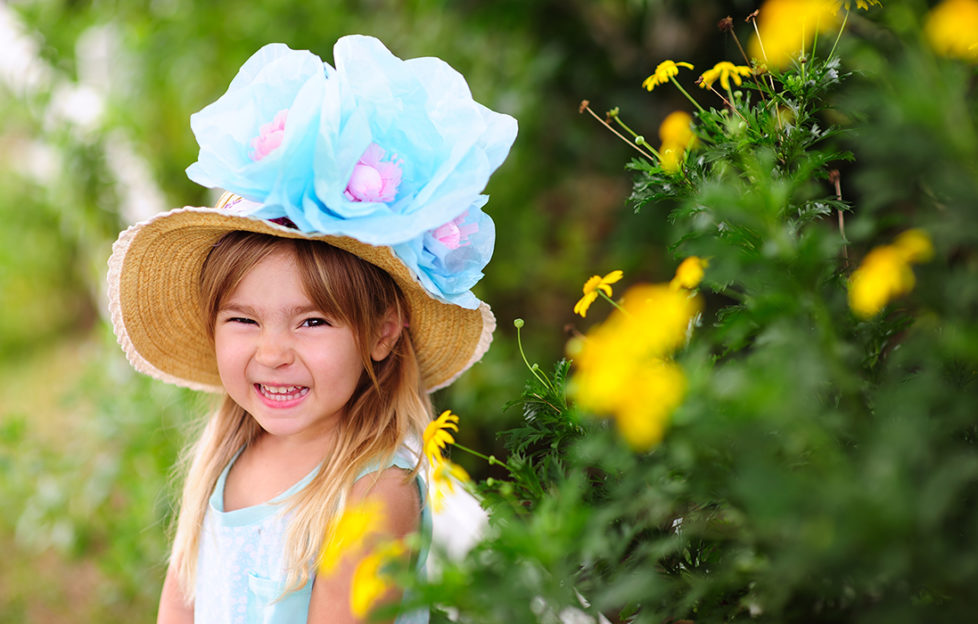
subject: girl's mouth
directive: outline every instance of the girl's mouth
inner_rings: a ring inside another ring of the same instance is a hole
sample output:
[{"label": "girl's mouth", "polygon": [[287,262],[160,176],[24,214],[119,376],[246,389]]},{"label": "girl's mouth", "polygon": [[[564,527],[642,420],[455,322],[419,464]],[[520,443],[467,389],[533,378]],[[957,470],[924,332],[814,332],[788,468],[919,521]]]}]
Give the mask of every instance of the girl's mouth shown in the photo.
[{"label": "girl's mouth", "polygon": [[279,386],[260,384],[256,383],[254,386],[256,390],[262,397],[271,402],[278,403],[284,403],[300,399],[310,392],[308,387],[295,385]]}]

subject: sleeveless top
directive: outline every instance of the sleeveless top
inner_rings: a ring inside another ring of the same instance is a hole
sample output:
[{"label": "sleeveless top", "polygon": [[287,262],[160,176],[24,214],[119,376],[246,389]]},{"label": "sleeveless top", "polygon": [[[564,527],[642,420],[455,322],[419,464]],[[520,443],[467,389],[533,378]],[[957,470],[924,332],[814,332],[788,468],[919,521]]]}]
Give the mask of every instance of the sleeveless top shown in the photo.
[{"label": "sleeveless top", "polygon": [[[289,515],[281,503],[306,486],[318,472],[318,467],[286,491],[265,503],[231,511],[224,511],[224,493],[226,478],[237,454],[221,473],[210,500],[203,524],[198,555],[194,621],[204,624],[289,624],[307,621],[313,583],[311,578],[301,589],[284,594],[287,576],[284,567],[284,542]],[[423,575],[432,524],[424,483],[418,475],[416,480],[422,505],[420,523],[424,546],[418,556],[418,573]],[[412,470],[416,462],[408,449],[401,447],[386,466],[374,465],[359,473],[357,480],[381,469],[395,467]],[[429,616],[428,610],[406,613],[396,619],[396,624],[427,624]]]}]

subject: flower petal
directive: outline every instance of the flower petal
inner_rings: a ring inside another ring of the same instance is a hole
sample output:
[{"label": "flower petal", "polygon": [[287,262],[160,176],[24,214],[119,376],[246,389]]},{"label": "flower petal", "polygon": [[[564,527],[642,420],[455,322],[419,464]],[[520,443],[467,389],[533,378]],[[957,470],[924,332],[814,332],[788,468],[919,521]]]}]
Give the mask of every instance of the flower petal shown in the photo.
[{"label": "flower petal", "polygon": [[[301,198],[302,185],[289,173],[311,158],[311,130],[318,122],[318,104],[322,99],[332,69],[316,56],[306,51],[295,51],[282,44],[269,44],[260,49],[243,65],[225,93],[218,100],[191,116],[191,126],[200,146],[199,159],[186,170],[189,178],[204,186],[228,190],[256,202],[265,203],[274,195]],[[278,147],[256,161],[252,141],[261,135],[261,128],[274,120],[286,110],[288,121]]]}]

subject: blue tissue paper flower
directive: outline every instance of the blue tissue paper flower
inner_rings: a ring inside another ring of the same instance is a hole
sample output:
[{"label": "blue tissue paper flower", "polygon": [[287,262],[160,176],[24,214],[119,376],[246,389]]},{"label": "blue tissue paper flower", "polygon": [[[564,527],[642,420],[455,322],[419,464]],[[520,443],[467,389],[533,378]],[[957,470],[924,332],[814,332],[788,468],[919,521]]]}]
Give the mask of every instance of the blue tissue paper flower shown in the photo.
[{"label": "blue tissue paper flower", "polygon": [[407,242],[395,245],[393,249],[399,258],[411,269],[428,292],[440,300],[470,309],[478,308],[479,301],[469,290],[483,277],[482,270],[490,260],[494,245],[495,231],[492,219],[481,210],[489,198],[481,194],[468,209],[451,221],[433,230],[428,231]]},{"label": "blue tissue paper flower", "polygon": [[[473,204],[484,189],[490,176],[505,158],[516,136],[517,124],[512,117],[494,112],[473,100],[463,76],[438,58],[398,59],[376,38],[356,35],[341,38],[333,48],[339,101],[324,100],[314,158],[313,194],[305,196],[300,214],[288,212],[293,221],[314,231],[348,235],[370,244],[388,245],[406,241],[451,221]],[[351,180],[363,156],[376,146],[386,156],[382,163],[394,163],[401,171],[396,193],[391,201],[374,201],[351,194]]]},{"label": "blue tissue paper flower", "polygon": [[332,68],[310,52],[292,50],[283,44],[269,44],[260,49],[243,65],[225,93],[218,100],[191,116],[191,127],[200,146],[198,160],[187,169],[188,177],[203,186],[228,190],[255,202],[280,204],[302,201],[302,196],[310,182],[311,164],[321,107],[328,89]]}]

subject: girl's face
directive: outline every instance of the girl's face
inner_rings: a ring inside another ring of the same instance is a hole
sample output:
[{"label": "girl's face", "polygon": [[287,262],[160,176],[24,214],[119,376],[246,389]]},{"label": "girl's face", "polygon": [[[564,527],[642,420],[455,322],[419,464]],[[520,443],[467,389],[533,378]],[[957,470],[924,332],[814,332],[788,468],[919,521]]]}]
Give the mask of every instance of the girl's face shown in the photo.
[{"label": "girl's face", "polygon": [[343,416],[344,408],[354,392],[364,370],[358,345],[351,329],[326,316],[306,294],[293,251],[279,250],[269,255],[248,272],[233,292],[222,303],[216,315],[215,342],[218,369],[224,386],[231,398],[255,418],[268,434],[302,441],[328,434]]}]

